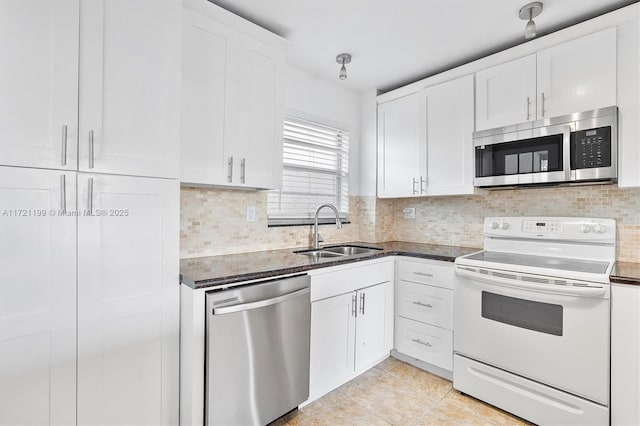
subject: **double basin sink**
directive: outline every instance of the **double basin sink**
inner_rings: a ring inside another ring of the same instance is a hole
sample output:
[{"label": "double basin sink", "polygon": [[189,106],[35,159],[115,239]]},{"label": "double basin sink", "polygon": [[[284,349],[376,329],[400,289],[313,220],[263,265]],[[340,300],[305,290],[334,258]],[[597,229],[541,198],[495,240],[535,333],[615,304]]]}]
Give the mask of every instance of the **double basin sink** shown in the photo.
[{"label": "double basin sink", "polygon": [[314,259],[346,257],[363,254],[367,254],[382,250],[381,248],[359,246],[347,245],[341,245],[339,246],[326,247],[318,249],[310,249],[295,251],[293,252],[297,254],[308,256]]}]

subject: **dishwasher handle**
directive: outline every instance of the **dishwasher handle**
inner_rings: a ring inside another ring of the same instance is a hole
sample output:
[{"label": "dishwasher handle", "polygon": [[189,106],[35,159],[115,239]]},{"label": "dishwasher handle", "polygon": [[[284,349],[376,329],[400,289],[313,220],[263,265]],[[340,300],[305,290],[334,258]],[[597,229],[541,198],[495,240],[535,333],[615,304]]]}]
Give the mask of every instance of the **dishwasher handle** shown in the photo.
[{"label": "dishwasher handle", "polygon": [[217,308],[213,308],[212,313],[214,315],[219,315],[239,312],[270,306],[276,304],[310,293],[310,288],[306,286],[306,288],[272,298],[253,302],[222,307]]}]

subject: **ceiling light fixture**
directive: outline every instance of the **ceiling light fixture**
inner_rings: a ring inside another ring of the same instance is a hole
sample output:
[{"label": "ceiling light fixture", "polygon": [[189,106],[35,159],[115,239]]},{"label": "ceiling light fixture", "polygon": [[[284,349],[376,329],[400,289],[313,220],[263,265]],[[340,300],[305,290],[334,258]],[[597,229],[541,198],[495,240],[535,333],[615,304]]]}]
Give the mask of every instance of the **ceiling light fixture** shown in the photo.
[{"label": "ceiling light fixture", "polygon": [[536,26],[533,18],[541,14],[544,5],[540,2],[533,2],[524,6],[520,9],[519,14],[520,19],[528,21],[526,25],[525,32],[525,38],[530,39],[536,36]]},{"label": "ceiling light fixture", "polygon": [[346,53],[343,53],[336,56],[336,62],[342,65],[340,69],[339,78],[344,81],[347,77],[347,71],[345,65],[345,64],[349,64],[351,61],[351,55]]}]

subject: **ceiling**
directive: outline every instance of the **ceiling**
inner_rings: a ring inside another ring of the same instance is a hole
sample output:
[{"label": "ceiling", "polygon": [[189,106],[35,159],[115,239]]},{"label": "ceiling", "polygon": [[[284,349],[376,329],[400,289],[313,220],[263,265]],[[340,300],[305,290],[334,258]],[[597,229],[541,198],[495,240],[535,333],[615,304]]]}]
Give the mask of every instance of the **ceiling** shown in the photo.
[{"label": "ceiling", "polygon": [[[523,42],[526,22],[518,18],[519,9],[529,0],[281,0],[209,0],[220,6],[278,34],[290,41],[287,62],[320,78],[335,82],[355,92],[377,89],[381,92],[389,90]],[[539,36],[638,1],[622,0],[545,0],[543,13],[535,19]],[[348,80],[338,80],[339,65],[335,60],[336,55],[343,52],[352,54],[352,63],[348,65]]]}]

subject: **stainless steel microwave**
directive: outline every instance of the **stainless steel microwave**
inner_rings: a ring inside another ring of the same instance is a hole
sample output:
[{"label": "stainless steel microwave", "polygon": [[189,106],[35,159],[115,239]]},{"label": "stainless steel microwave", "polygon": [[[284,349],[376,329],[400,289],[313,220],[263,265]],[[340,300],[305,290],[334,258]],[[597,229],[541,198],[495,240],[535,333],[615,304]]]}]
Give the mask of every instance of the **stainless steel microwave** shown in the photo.
[{"label": "stainless steel microwave", "polygon": [[605,108],[476,132],[473,133],[475,160],[474,186],[484,188],[537,184],[553,184],[579,182],[600,182],[615,181],[617,177],[618,108],[614,106]]}]

